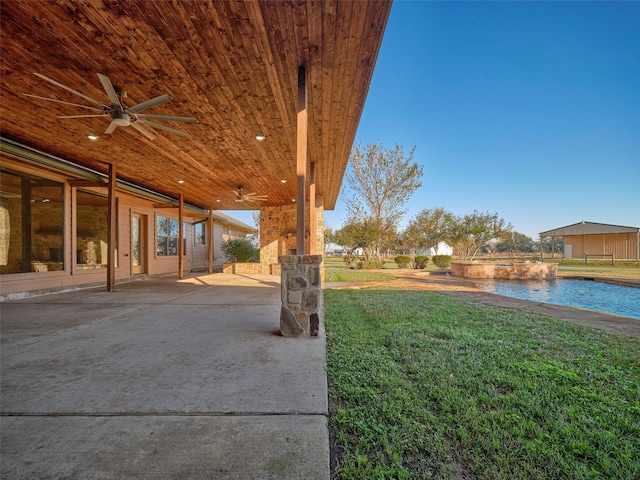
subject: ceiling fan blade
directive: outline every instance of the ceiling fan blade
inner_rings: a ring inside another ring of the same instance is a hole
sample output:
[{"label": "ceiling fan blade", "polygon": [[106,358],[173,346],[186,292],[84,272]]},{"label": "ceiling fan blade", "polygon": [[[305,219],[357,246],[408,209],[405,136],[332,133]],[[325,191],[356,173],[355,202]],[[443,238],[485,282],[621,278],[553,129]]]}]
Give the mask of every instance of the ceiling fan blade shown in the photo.
[{"label": "ceiling fan blade", "polygon": [[118,125],[113,121],[112,121],[109,126],[105,132],[105,134],[111,134],[114,132]]},{"label": "ceiling fan blade", "polygon": [[173,121],[188,123],[196,123],[198,119],[191,117],[170,116],[162,115],[144,114],[140,114],[137,118],[145,119]]},{"label": "ceiling fan blade", "polygon": [[131,126],[142,133],[150,140],[154,140],[156,137],[156,135],[143,127],[139,124],[137,122],[133,122],[132,124],[131,122]]},{"label": "ceiling fan blade", "polygon": [[246,194],[243,194],[244,197],[250,197],[255,196],[256,193],[254,192]]},{"label": "ceiling fan blade", "polygon": [[140,122],[150,126],[157,129],[166,131],[180,136],[185,138],[189,136],[187,133],[168,127],[157,123],[141,119]]},{"label": "ceiling fan blade", "polygon": [[128,112],[135,113],[139,112],[157,105],[171,101],[171,96],[164,94],[133,106],[126,109]]},{"label": "ceiling fan blade", "polygon": [[83,94],[64,85],[44,75],[37,73],[33,73],[40,78],[68,91],[102,107],[106,106],[104,104],[93,99]]},{"label": "ceiling fan blade", "polygon": [[62,119],[82,118],[102,117],[109,117],[109,115],[107,114],[91,114],[89,115],[81,115],[61,116],[57,116],[57,118]]},{"label": "ceiling fan blade", "polygon": [[97,111],[104,111],[101,109],[84,105],[72,103],[46,97],[43,97],[31,94],[23,93],[24,96],[26,96],[38,99],[50,101],[52,102],[64,104],[73,106],[92,110]]},{"label": "ceiling fan blade", "polygon": [[112,104],[119,105],[121,106],[121,102],[109,78],[99,72],[98,75],[99,79]]}]

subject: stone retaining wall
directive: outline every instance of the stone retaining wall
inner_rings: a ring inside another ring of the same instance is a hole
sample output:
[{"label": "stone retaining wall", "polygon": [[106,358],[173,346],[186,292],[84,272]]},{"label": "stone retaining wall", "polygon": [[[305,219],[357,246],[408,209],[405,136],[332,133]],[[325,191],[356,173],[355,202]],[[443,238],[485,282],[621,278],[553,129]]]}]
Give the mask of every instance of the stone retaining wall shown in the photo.
[{"label": "stone retaining wall", "polygon": [[265,273],[263,270],[263,265],[259,263],[224,263],[223,266],[223,274],[260,274]]}]

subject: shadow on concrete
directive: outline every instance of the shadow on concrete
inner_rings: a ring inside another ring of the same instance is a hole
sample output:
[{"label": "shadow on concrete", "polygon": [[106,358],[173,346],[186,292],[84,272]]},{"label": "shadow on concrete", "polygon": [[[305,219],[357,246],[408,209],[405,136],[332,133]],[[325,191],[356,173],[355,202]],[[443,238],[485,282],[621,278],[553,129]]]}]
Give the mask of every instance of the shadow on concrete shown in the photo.
[{"label": "shadow on concrete", "polygon": [[205,478],[228,479],[248,478],[327,479],[329,475],[325,337],[296,339],[279,336],[280,288],[275,276],[193,275],[182,280],[166,277],[119,284],[111,294],[100,288],[2,302],[1,308],[1,478]]}]

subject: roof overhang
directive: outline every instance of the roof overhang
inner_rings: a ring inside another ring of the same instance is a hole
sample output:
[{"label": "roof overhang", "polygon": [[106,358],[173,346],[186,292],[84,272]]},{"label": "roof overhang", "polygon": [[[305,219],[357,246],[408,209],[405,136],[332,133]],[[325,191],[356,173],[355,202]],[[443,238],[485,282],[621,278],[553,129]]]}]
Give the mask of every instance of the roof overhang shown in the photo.
[{"label": "roof overhang", "polygon": [[640,228],[636,227],[630,227],[613,225],[591,222],[582,222],[539,233],[540,237],[557,237],[587,235],[594,235],[611,234],[638,233]]},{"label": "roof overhang", "polygon": [[[308,160],[315,164],[317,194],[323,196],[326,210],[334,207],[361,115],[392,1],[177,1],[44,1],[0,2],[0,73],[2,77],[0,133],[6,138],[103,174],[109,163],[115,163],[119,179],[174,199],[181,193],[187,203],[203,209],[256,209],[257,204],[235,202],[233,191],[241,185],[244,192],[269,196],[264,206],[288,205],[296,195],[296,120],[298,67],[306,68],[308,87]],[[132,127],[119,127],[111,134],[105,134],[109,117],[61,119],[56,117],[88,113],[77,107],[29,97],[25,93],[61,101],[87,105],[84,99],[33,74],[37,72],[101,102],[109,101],[96,73],[106,74],[114,85],[127,91],[126,105],[130,106],[165,93],[173,99],[144,113],[196,117],[196,124],[164,122],[166,126],[187,132],[188,139],[159,129],[153,142]],[[99,140],[89,141],[86,135],[97,134]],[[258,134],[267,137],[262,141],[255,139]]]},{"label": "roof overhang", "polygon": [[[39,165],[51,170],[62,173],[70,179],[80,179],[95,183],[95,186],[108,186],[108,175],[85,168],[41,152],[23,146],[0,137],[0,153],[5,154],[8,158]],[[184,204],[184,209],[187,214],[202,219],[197,222],[208,221],[210,214],[215,221],[231,225],[241,231],[248,233],[256,233],[255,228],[216,210],[203,209],[189,204]],[[174,199],[121,180],[117,180],[116,184],[117,190],[160,204],[177,208],[180,207],[178,201]],[[4,169],[4,164],[1,164],[0,169]]]}]

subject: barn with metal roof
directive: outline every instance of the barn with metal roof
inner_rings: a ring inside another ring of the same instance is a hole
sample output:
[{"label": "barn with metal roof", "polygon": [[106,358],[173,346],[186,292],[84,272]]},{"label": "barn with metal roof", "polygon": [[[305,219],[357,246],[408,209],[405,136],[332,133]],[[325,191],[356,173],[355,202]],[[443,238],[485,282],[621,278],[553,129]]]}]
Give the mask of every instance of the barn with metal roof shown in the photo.
[{"label": "barn with metal roof", "polygon": [[561,236],[564,240],[564,258],[600,258],[616,260],[640,260],[640,227],[621,226],[582,221],[582,222],[546,231],[539,234],[541,238],[550,237],[554,239]]}]

